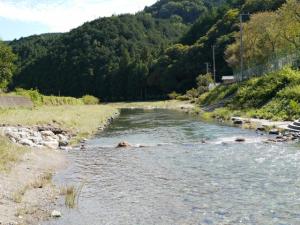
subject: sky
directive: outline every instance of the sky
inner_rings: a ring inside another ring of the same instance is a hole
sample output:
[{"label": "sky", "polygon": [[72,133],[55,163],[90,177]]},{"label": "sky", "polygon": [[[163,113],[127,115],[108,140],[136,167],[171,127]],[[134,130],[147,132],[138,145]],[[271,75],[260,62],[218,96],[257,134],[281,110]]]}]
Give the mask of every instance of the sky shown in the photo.
[{"label": "sky", "polygon": [[149,6],[156,2],[156,0],[0,0],[0,39],[5,40],[10,40],[17,39],[21,37],[25,37],[30,35],[51,32],[66,32],[81,25],[85,22],[93,20],[102,17],[126,13],[134,13],[143,10],[145,6]]}]

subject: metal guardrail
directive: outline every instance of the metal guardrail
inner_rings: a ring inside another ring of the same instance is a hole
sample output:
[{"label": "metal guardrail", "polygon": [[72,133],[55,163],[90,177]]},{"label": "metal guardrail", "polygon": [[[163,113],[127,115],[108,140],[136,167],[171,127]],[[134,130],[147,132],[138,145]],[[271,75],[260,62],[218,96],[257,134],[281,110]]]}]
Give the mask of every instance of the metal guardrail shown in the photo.
[{"label": "metal guardrail", "polygon": [[0,96],[0,108],[5,108],[22,107],[33,107],[33,103],[29,98],[18,96]]}]

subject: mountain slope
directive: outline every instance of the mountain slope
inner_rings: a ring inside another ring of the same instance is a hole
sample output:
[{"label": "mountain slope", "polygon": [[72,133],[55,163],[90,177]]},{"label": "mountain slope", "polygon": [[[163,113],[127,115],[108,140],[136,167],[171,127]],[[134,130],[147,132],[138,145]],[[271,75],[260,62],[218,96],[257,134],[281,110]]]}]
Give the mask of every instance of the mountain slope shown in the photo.
[{"label": "mountain slope", "polygon": [[[143,13],[139,13],[135,15],[125,15],[102,18],[86,24],[68,33],[57,35],[52,35],[56,38],[45,40],[51,35],[43,36],[35,36],[11,42],[11,46],[19,56],[19,65],[20,71],[15,77],[12,87],[37,88],[42,92],[46,94],[56,94],[60,93],[64,95],[80,96],[86,94],[92,94],[107,100],[116,100],[138,98],[144,97],[145,87],[139,83],[145,83],[145,77],[150,66],[153,58],[157,57],[162,49],[179,39],[187,27],[183,23],[176,21],[157,19],[148,14]],[[131,87],[139,87],[138,93],[127,93]],[[133,75],[134,72],[139,77],[128,77]]]}]

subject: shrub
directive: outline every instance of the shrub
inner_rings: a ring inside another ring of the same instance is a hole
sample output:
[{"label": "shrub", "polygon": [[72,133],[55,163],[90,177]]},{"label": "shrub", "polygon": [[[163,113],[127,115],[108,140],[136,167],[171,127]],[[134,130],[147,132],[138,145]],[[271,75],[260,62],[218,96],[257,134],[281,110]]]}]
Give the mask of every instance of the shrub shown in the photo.
[{"label": "shrub", "polygon": [[49,96],[45,96],[39,93],[39,91],[34,89],[26,90],[21,88],[17,88],[16,90],[15,88],[15,94],[18,95],[30,98],[33,103],[37,106],[44,105],[57,105],[55,106],[62,105],[81,105],[83,104],[83,100],[72,97],[67,97]]},{"label": "shrub", "polygon": [[202,94],[209,91],[209,85],[213,83],[212,75],[209,73],[204,75],[199,75],[196,80],[197,81],[198,93],[201,94]]},{"label": "shrub", "polygon": [[181,101],[187,101],[191,99],[189,97],[185,95],[180,95],[182,96],[179,96],[175,99]]},{"label": "shrub", "polygon": [[186,96],[190,99],[193,99],[198,97],[199,95],[199,93],[197,89],[193,88],[194,89],[189,90],[186,92]]},{"label": "shrub", "polygon": [[180,96],[181,95],[176,92],[174,90],[172,93],[168,94],[168,97],[172,100],[173,100]]},{"label": "shrub", "polygon": [[100,103],[100,100],[97,98],[93,96],[89,95],[86,95],[82,97],[82,100],[85,105],[96,105]]},{"label": "shrub", "polygon": [[80,99],[75,98],[71,97],[66,97],[48,96],[43,96],[43,102],[42,100],[43,105],[53,105],[57,106],[62,105],[82,105],[83,103],[84,102]]},{"label": "shrub", "polygon": [[26,97],[30,98],[32,102],[36,105],[41,105],[43,102],[43,95],[40,94],[38,90],[34,90],[34,89],[27,90],[20,88],[16,88],[15,90],[15,94]]},{"label": "shrub", "polygon": [[[261,77],[251,79],[242,84],[232,102],[232,106],[235,108],[260,108],[276,96],[278,92],[286,87],[291,84],[300,84],[300,72],[296,71],[289,68],[286,68],[280,71],[271,73]],[[294,93],[292,92],[289,94],[291,95]]]}]

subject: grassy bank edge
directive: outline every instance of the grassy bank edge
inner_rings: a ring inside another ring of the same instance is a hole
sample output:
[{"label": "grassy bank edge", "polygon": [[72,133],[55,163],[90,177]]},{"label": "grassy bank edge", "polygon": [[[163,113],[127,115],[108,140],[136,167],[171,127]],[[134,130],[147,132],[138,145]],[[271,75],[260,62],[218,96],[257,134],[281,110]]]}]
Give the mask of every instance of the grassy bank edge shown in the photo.
[{"label": "grassy bank edge", "polygon": [[[131,102],[111,103],[96,105],[74,105],[52,106],[40,106],[32,108],[20,108],[0,109],[1,123],[14,126],[20,125],[23,126],[50,125],[59,127],[68,131],[74,135],[74,136],[70,144],[75,145],[83,139],[92,137],[97,132],[99,132],[105,128],[114,118],[118,117],[120,113],[120,109],[126,108],[129,109],[133,108],[148,109],[160,108],[163,109],[179,109],[193,107],[189,104],[181,101],[153,101],[151,102]],[[30,149],[20,146],[18,146],[12,143],[6,138],[0,136],[0,172],[8,169],[10,165],[17,162],[22,156],[26,152],[30,151]]]}]

